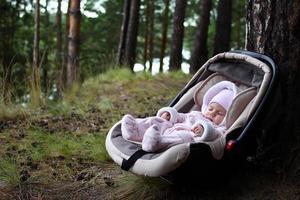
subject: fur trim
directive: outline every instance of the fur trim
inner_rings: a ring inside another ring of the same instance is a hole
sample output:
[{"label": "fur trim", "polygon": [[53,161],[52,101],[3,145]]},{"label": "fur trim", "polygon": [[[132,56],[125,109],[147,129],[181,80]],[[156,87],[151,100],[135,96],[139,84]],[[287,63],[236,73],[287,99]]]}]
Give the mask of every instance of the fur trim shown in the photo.
[{"label": "fur trim", "polygon": [[201,120],[198,120],[196,124],[192,126],[195,126],[199,124],[202,126],[203,126],[204,132],[203,130],[203,134],[199,137],[195,137],[195,140],[198,141],[206,141],[204,142],[212,141],[217,138],[218,134],[213,126],[208,122],[200,119]]},{"label": "fur trim", "polygon": [[177,114],[178,116],[177,110],[171,107],[164,107],[162,108],[158,111],[156,116],[160,117],[161,116],[163,112],[169,112],[170,114],[170,122],[173,124],[177,122]]}]

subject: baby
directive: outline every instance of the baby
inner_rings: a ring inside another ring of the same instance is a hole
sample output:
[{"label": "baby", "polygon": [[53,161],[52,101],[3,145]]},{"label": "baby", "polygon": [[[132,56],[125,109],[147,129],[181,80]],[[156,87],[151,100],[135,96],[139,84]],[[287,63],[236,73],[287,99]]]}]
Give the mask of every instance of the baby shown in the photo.
[{"label": "baby", "polygon": [[217,138],[220,134],[224,133],[226,129],[224,121],[225,116],[236,94],[237,88],[232,82],[226,81],[222,81],[211,87],[204,95],[201,111],[192,111],[188,113],[179,113],[173,108],[169,107],[165,107],[159,110],[156,116],[141,119],[135,118],[130,115],[125,115],[122,120],[121,127],[122,135],[125,139],[142,143],[142,149],[149,152],[154,152],[178,144],[187,142],[208,141],[212,141]]}]

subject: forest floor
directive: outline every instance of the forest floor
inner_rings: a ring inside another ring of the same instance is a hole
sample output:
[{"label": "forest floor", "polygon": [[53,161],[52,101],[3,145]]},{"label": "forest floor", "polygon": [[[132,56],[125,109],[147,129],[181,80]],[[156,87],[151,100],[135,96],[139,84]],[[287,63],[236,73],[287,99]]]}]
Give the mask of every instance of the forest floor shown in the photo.
[{"label": "forest floor", "polygon": [[107,73],[88,80],[81,87],[75,87],[59,102],[45,102],[41,109],[25,108],[18,106],[0,107],[0,199],[300,199],[300,183],[299,178],[285,176],[280,169],[265,163],[247,162],[237,171],[225,185],[218,187],[192,190],[171,185],[158,178],[143,178],[121,170],[119,166],[112,162],[105,149],[105,136],[112,125],[119,120],[124,114],[129,113],[137,117],[143,117],[155,114],[156,110],[163,106],[167,105],[182,88],[191,77],[180,73],[175,73],[153,76],[146,74],[135,75],[123,70],[106,72]]}]

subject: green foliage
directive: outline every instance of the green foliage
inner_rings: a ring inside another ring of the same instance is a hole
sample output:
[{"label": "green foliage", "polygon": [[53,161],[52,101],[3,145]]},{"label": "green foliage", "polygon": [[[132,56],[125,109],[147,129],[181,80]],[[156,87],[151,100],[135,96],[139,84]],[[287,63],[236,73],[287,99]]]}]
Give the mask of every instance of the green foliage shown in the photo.
[{"label": "green foliage", "polygon": [[7,157],[4,157],[0,158],[0,185],[3,183],[11,187],[15,187],[19,185],[20,183],[19,170],[16,162],[14,159]]}]

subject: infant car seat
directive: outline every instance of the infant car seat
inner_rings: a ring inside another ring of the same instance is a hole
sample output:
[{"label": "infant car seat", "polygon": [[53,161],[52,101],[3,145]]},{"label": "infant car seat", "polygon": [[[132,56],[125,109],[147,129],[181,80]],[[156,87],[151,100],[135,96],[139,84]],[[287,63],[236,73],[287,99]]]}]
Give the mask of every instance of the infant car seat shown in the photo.
[{"label": "infant car seat", "polygon": [[276,97],[279,101],[278,89],[278,81],[277,68],[274,62],[268,56],[247,51],[232,51],[219,54],[208,60],[198,71],[168,106],[174,107],[179,112],[187,112],[201,108],[204,93],[212,86],[220,81],[227,80],[234,82],[238,87],[238,93],[228,111],[225,117],[225,123],[228,128],[224,134],[211,142],[184,143],[173,146],[161,152],[151,153],[143,151],[140,144],[129,142],[122,137],[120,120],[110,130],[106,138],[106,149],[113,160],[125,170],[129,170],[134,173],[139,175],[155,177],[162,177],[172,182],[182,182],[182,180],[199,180],[199,178],[213,180],[211,177],[214,175],[218,177],[231,168],[235,162],[245,158],[256,150],[256,139],[265,129],[267,125],[271,126],[277,121],[272,112],[275,103],[267,104],[268,99]]}]

